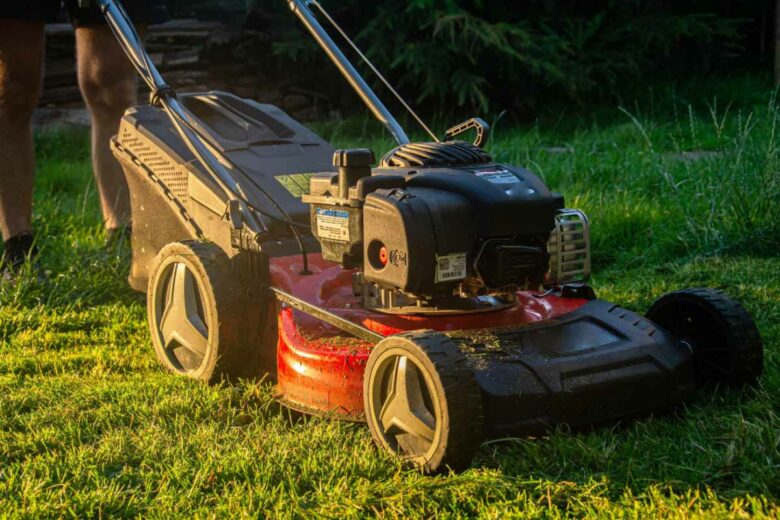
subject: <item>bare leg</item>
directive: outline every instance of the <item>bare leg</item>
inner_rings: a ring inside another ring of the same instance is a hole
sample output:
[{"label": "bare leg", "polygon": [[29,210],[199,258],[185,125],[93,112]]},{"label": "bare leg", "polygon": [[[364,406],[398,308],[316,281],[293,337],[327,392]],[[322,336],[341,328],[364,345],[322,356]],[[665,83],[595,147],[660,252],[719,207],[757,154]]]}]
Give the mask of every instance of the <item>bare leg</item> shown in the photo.
[{"label": "bare leg", "polygon": [[31,117],[40,95],[43,72],[44,42],[43,23],[8,19],[0,19],[0,228],[4,241],[31,231],[32,196],[35,166],[31,122]]},{"label": "bare leg", "polygon": [[107,25],[92,27],[81,27],[76,30],[79,84],[85,101],[91,113],[92,127],[92,155],[93,167],[100,196],[104,221],[106,229],[114,229],[128,224],[130,217],[129,196],[126,181],[120,166],[110,151],[110,138],[117,133],[120,119],[126,109],[135,104],[137,87],[135,71]]}]

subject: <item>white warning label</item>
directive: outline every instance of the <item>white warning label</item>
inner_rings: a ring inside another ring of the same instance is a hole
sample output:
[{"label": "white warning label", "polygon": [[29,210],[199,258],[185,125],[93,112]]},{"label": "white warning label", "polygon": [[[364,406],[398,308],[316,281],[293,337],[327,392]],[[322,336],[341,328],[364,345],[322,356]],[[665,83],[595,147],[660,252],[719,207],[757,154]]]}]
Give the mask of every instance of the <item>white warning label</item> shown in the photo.
[{"label": "white warning label", "polygon": [[488,169],[474,171],[475,175],[494,184],[511,184],[520,182],[519,178],[506,168],[492,168]]},{"label": "white warning label", "polygon": [[316,209],[317,221],[317,233],[320,238],[342,242],[349,242],[350,238],[349,227],[349,214],[345,211],[318,208]]},{"label": "white warning label", "polygon": [[437,255],[436,272],[436,282],[444,282],[465,279],[467,274],[467,264],[466,260],[467,256],[465,252],[463,253],[457,253],[441,256]]}]

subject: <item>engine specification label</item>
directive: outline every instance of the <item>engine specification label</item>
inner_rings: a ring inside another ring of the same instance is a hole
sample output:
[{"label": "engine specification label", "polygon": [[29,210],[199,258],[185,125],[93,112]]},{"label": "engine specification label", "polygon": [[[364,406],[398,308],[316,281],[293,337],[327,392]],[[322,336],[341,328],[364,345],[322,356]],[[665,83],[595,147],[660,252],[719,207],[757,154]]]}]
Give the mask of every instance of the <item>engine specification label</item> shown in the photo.
[{"label": "engine specification label", "polygon": [[444,282],[465,279],[467,274],[467,257],[466,253],[455,253],[436,257],[436,282]]},{"label": "engine specification label", "polygon": [[507,169],[505,168],[492,168],[488,169],[474,171],[475,175],[494,184],[512,184],[520,182],[517,176]]},{"label": "engine specification label", "polygon": [[316,208],[317,222],[317,233],[320,238],[342,242],[349,242],[350,238],[349,227],[349,216],[348,212],[344,211],[320,208]]}]

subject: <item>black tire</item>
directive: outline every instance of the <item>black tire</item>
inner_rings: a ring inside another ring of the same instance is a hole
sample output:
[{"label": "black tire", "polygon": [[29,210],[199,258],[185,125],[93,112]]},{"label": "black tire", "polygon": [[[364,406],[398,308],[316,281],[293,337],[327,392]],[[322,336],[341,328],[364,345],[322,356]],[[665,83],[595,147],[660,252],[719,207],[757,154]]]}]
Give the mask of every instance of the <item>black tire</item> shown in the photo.
[{"label": "black tire", "polygon": [[[367,422],[373,438],[379,447],[405,460],[425,473],[437,473],[449,468],[455,471],[463,470],[469,466],[483,439],[483,413],[480,389],[466,356],[452,339],[430,330],[393,335],[379,342],[370,355],[364,375],[364,404]],[[396,386],[402,378],[406,381],[402,392],[396,392]],[[409,360],[413,370],[409,371]],[[419,392],[414,390],[416,384]]]},{"label": "black tire", "polygon": [[262,377],[261,363],[263,344],[259,328],[251,324],[265,323],[265,312],[257,316],[258,306],[250,298],[238,273],[225,253],[214,244],[195,241],[185,241],[168,244],[159,253],[150,272],[147,295],[147,316],[155,352],[162,365],[171,372],[211,383],[241,377]]},{"label": "black tire", "polygon": [[693,350],[697,386],[715,384],[736,387],[755,384],[763,369],[763,347],[762,340],[753,319],[740,303],[718,290],[706,288],[691,288],[673,292],[663,296],[654,302],[646,314],[647,318],[656,323],[690,345]]}]

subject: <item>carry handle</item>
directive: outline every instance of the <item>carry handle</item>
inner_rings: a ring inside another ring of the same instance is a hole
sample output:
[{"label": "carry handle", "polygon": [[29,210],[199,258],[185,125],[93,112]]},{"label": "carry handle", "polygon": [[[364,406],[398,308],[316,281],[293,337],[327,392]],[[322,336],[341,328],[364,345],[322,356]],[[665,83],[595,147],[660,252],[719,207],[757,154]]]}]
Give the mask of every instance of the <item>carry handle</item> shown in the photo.
[{"label": "carry handle", "polygon": [[476,130],[476,135],[473,144],[478,147],[481,147],[487,140],[490,127],[483,119],[476,117],[452,127],[445,132],[445,141],[452,141],[454,137],[472,129]]}]

